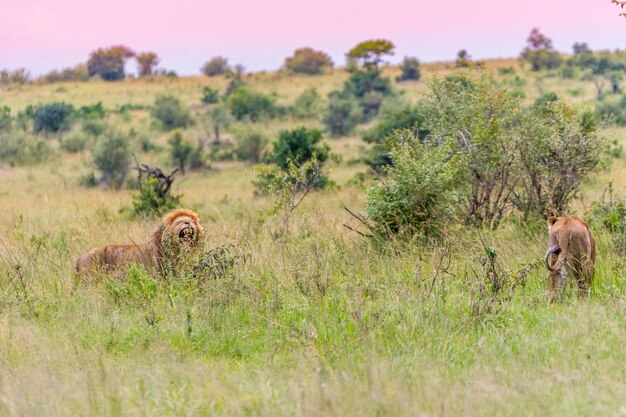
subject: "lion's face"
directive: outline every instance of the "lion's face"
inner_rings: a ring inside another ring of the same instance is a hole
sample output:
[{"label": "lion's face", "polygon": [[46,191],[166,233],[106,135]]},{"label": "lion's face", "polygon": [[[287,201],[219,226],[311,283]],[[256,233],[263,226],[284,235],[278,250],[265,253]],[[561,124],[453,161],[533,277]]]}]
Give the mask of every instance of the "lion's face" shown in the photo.
[{"label": "lion's face", "polygon": [[171,226],[171,234],[179,239],[180,242],[191,245],[197,240],[199,233],[198,226],[193,219],[187,216],[180,216],[174,220]]},{"label": "lion's face", "polygon": [[203,233],[203,229],[199,222],[198,216],[192,211],[180,209],[182,210],[176,210],[166,215],[163,220],[163,223],[169,235],[180,243],[190,247],[196,247]]}]

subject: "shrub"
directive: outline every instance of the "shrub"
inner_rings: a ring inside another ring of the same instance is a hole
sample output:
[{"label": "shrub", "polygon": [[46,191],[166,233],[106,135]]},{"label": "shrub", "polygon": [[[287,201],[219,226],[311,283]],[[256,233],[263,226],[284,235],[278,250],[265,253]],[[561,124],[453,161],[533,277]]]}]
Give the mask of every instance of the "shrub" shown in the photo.
[{"label": "shrub", "polygon": [[228,67],[228,59],[220,56],[217,56],[212,58],[203,65],[201,69],[202,74],[210,77],[227,73]]},{"label": "shrub", "polygon": [[328,145],[320,143],[322,139],[322,132],[316,129],[309,129],[304,127],[301,127],[290,130],[284,130],[279,133],[279,137],[277,141],[273,143],[272,150],[266,158],[266,162],[274,164],[280,169],[287,172],[294,163],[298,168],[310,161],[314,160],[316,169],[309,174],[321,176],[316,181],[316,187],[323,188],[330,184],[328,178],[321,173],[321,170],[331,155]]},{"label": "shrub", "polygon": [[562,59],[561,54],[557,51],[542,49],[536,50],[525,50],[522,55],[525,60],[531,64],[531,69],[534,71],[546,70],[555,69],[559,67],[562,63]]},{"label": "shrub", "polygon": [[87,81],[89,77],[87,66],[85,64],[81,64],[76,66],[72,68],[65,68],[61,70],[53,70],[47,74],[38,79],[40,80],[43,79],[46,83],[65,82],[71,82],[69,81],[78,82]]},{"label": "shrub", "polygon": [[626,95],[617,100],[612,98],[606,98],[601,101],[597,101],[595,105],[596,109],[596,113],[598,118],[620,126],[626,125]]},{"label": "shrub", "polygon": [[314,117],[319,115],[322,105],[322,100],[316,88],[312,87],[303,91],[296,99],[292,108],[292,112],[296,117],[301,119]]},{"label": "shrub", "polygon": [[505,92],[497,88],[491,79],[484,77],[472,79],[461,75],[432,82],[425,113],[428,136],[422,139],[412,130],[397,131],[386,138],[392,164],[386,168],[388,179],[368,194],[368,213],[378,227],[394,232],[405,230],[429,232],[442,219],[440,210],[461,215],[467,224],[497,228],[503,219],[515,209],[524,216],[542,216],[549,210],[563,213],[579,189],[582,182],[597,166],[604,150],[604,141],[597,135],[593,113],[577,111],[558,101],[545,101],[538,105],[526,106]]},{"label": "shrub", "polygon": [[537,107],[541,107],[547,105],[547,103],[552,103],[558,101],[558,97],[556,93],[552,92],[548,92],[536,99],[534,105]]},{"label": "shrub", "polygon": [[193,146],[189,143],[184,140],[181,131],[177,131],[168,139],[168,143],[170,146],[170,156],[175,165],[180,169],[183,174],[185,173],[185,167],[190,156],[193,150]]},{"label": "shrub", "polygon": [[332,68],[333,64],[329,56],[325,53],[321,51],[316,51],[311,48],[302,48],[295,50],[293,57],[286,58],[284,65],[285,69],[291,72],[310,75],[315,75],[323,73],[328,68]]},{"label": "shrub", "polygon": [[47,161],[53,153],[51,148],[42,138],[28,134],[23,131],[17,131],[11,132],[0,132],[0,161],[1,161],[11,166],[30,165]]},{"label": "shrub", "polygon": [[89,138],[84,134],[80,132],[74,132],[67,136],[63,137],[60,146],[63,151],[73,153],[80,152],[86,149],[89,142]]},{"label": "shrub", "polygon": [[12,122],[11,113],[11,109],[7,106],[3,106],[1,107],[0,108],[0,131],[7,130],[11,129]]},{"label": "shrub", "polygon": [[139,164],[135,168],[138,173],[137,179],[139,192],[132,196],[132,214],[139,216],[161,216],[166,212],[176,208],[179,206],[182,195],[172,195],[172,186],[176,170],[166,176],[160,168],[151,166],[144,164]]},{"label": "shrub", "polygon": [[589,111],[577,111],[568,105],[558,101],[540,108],[533,106],[524,112],[520,125],[519,139],[516,144],[516,152],[522,167],[522,171],[513,201],[519,210],[526,216],[530,214],[541,217],[548,210],[564,213],[568,205],[576,196],[582,183],[598,165],[605,147],[605,139],[597,134],[594,114]]},{"label": "shrub", "polygon": [[420,62],[418,58],[412,57],[404,57],[404,58],[400,66],[401,71],[401,75],[396,78],[397,81],[407,81],[412,80],[416,81],[420,79],[421,75],[420,68]]},{"label": "shrub", "polygon": [[227,97],[240,87],[244,87],[246,84],[243,79],[244,71],[244,67],[241,65],[237,65],[231,70],[229,69],[226,73],[227,78],[230,80],[225,93],[225,97]]},{"label": "shrub", "polygon": [[95,148],[92,152],[96,169],[100,171],[101,175],[99,180],[99,184],[106,187],[113,187],[117,189],[121,188],[128,172],[130,165],[130,147],[128,137],[117,131],[110,130],[99,139]]},{"label": "shrub", "polygon": [[37,106],[34,110],[33,117],[35,132],[55,133],[66,130],[69,128],[72,116],[74,113],[74,107],[70,104],[60,102]]},{"label": "shrub", "polygon": [[279,137],[277,141],[273,143],[273,149],[268,158],[270,162],[274,163],[281,168],[286,169],[290,161],[300,164],[315,157],[320,164],[323,164],[329,159],[330,149],[326,144],[321,145],[322,135],[322,131],[315,129],[310,129],[303,127],[299,127],[291,130],[284,130],[279,133]]},{"label": "shrub", "polygon": [[189,112],[182,104],[179,99],[171,95],[159,95],[156,99],[151,113],[153,117],[159,121],[163,129],[168,130],[187,127],[191,122],[191,118]]},{"label": "shrub", "polygon": [[440,235],[440,226],[443,220],[455,215],[458,204],[458,198],[454,191],[458,168],[455,160],[450,158],[447,150],[443,147],[434,147],[423,144],[410,130],[399,130],[392,134],[393,138],[390,142],[389,154],[393,164],[387,166],[385,183],[378,184],[367,191],[367,213],[377,232],[382,234],[393,233],[423,233],[429,235]]},{"label": "shrub", "polygon": [[214,104],[219,102],[220,96],[219,90],[215,88],[207,87],[209,86],[204,86],[202,92],[202,97],[201,99],[202,103],[207,104]]},{"label": "shrub", "polygon": [[82,130],[86,133],[92,136],[99,136],[105,132],[107,125],[104,121],[91,119],[87,119],[82,124]]},{"label": "shrub", "polygon": [[500,75],[511,75],[515,74],[515,70],[512,66],[508,66],[506,67],[502,67],[498,68],[498,71]]},{"label": "shrub", "polygon": [[97,103],[90,105],[86,105],[79,107],[76,113],[80,117],[86,119],[103,119],[106,115],[106,111],[101,101]]},{"label": "shrub", "polygon": [[409,129],[414,131],[418,138],[423,139],[427,136],[429,132],[426,128],[426,120],[424,114],[424,109],[419,106],[406,105],[397,107],[388,107],[383,110],[378,124],[364,133],[363,138],[366,142],[375,144],[366,156],[365,162],[374,169],[378,169],[392,162],[388,154],[386,138],[396,130],[401,129]]},{"label": "shrub", "polygon": [[254,163],[257,163],[261,161],[264,151],[269,141],[266,135],[258,129],[250,128],[240,128],[235,134],[236,142],[234,150],[234,153],[237,159]]},{"label": "shrub", "polygon": [[240,86],[231,93],[226,100],[225,105],[230,111],[233,116],[238,120],[248,119],[253,122],[265,117],[274,117],[278,112],[278,108],[273,97],[252,91],[247,86]]},{"label": "shrub", "polygon": [[357,100],[351,97],[346,97],[337,92],[329,94],[328,106],[323,118],[323,121],[329,133],[333,136],[342,136],[351,133],[355,126],[364,120],[364,116],[363,111]]},{"label": "shrub", "polygon": [[200,138],[197,142],[196,146],[190,154],[188,159],[188,163],[189,167],[192,171],[198,171],[210,167],[205,150],[205,141]]},{"label": "shrub", "polygon": [[385,137],[397,129],[414,129],[420,138],[424,138],[428,133],[425,126],[426,119],[424,114],[425,109],[418,105],[402,105],[397,107],[391,106],[384,108],[377,124],[372,128],[365,132],[363,139],[369,143],[380,143],[384,142]]}]

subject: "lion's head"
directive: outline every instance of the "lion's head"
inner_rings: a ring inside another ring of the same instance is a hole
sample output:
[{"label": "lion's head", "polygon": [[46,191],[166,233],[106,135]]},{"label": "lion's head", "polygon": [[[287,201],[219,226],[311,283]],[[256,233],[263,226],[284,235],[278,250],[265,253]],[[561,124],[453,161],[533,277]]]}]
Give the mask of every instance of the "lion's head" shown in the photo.
[{"label": "lion's head", "polygon": [[190,210],[184,209],[177,209],[168,213],[163,217],[161,227],[160,226],[162,240],[166,238],[171,239],[174,243],[182,244],[191,248],[196,248],[200,243],[204,233],[204,229],[201,225],[197,214]]}]

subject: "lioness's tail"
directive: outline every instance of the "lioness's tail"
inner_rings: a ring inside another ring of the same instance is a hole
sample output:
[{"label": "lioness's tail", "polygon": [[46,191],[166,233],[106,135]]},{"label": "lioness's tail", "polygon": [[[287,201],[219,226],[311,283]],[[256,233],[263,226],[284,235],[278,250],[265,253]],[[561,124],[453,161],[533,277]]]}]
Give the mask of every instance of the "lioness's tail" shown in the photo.
[{"label": "lioness's tail", "polygon": [[[545,255],[544,260],[546,266],[549,271],[557,271],[561,269],[564,264],[566,260],[568,243],[569,243],[569,239],[561,239],[560,245],[554,245],[549,247]],[[557,254],[558,256],[556,262],[552,265],[550,265],[549,259],[552,254]]]}]

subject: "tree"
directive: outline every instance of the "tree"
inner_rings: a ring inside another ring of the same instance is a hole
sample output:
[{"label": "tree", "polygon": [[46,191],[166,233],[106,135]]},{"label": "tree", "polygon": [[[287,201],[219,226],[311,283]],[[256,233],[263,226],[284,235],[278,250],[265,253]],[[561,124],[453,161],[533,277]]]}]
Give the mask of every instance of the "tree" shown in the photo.
[{"label": "tree", "polygon": [[225,74],[229,68],[228,66],[228,62],[227,58],[220,56],[215,56],[205,63],[201,68],[201,72],[205,75],[211,77],[213,76]]},{"label": "tree", "polygon": [[590,54],[592,51],[589,46],[586,42],[577,42],[572,45],[574,55]]},{"label": "tree", "polygon": [[333,64],[331,59],[326,53],[312,49],[313,48],[302,48],[295,50],[293,57],[286,58],[284,65],[285,69],[291,72],[310,75],[322,74],[327,68],[332,68]]},{"label": "tree", "polygon": [[552,46],[552,40],[540,32],[538,28],[533,28],[527,39],[527,45],[522,52],[521,56],[530,63],[533,71],[538,71],[544,69],[551,69],[558,68],[562,62],[562,58],[558,51],[555,51]]},{"label": "tree", "polygon": [[377,39],[375,40],[369,40],[359,43],[346,54],[349,63],[363,66],[364,67],[373,67],[378,68],[379,64],[383,61],[383,57],[387,55],[393,55],[393,51],[395,47],[393,43],[390,41],[382,39]]},{"label": "tree", "polygon": [[140,77],[142,77],[154,75],[157,66],[159,62],[158,56],[153,52],[145,52],[137,55],[136,58],[138,65],[138,73]]},{"label": "tree", "polygon": [[396,78],[396,81],[407,81],[412,80],[416,81],[420,79],[421,76],[420,67],[421,64],[418,58],[412,57],[404,57],[404,58],[400,66],[401,71],[401,75]]},{"label": "tree", "polygon": [[[615,4],[618,6],[623,10],[626,5],[626,1],[615,0],[611,0],[612,5],[613,4]],[[626,17],[626,13],[622,13],[624,12],[620,13],[620,16],[622,16]]]},{"label": "tree", "polygon": [[98,75],[105,81],[115,81],[125,79],[125,64],[127,60],[136,55],[133,51],[127,47],[120,45],[105,49],[101,48],[91,53],[87,63],[88,73],[90,77]]},{"label": "tree", "polygon": [[214,134],[215,142],[218,143],[220,142],[220,134],[221,130],[226,128],[233,122],[233,118],[226,108],[221,105],[218,105],[209,110],[208,115],[211,126]]},{"label": "tree", "polygon": [[535,50],[540,49],[552,49],[553,47],[552,40],[540,32],[539,28],[533,28],[530,33],[527,39],[527,42],[530,48]]},{"label": "tree", "polygon": [[467,50],[463,49],[458,51],[457,56],[456,63],[456,67],[460,68],[465,67],[469,67],[471,61],[471,57],[467,51]]}]

